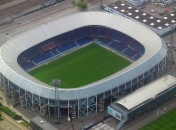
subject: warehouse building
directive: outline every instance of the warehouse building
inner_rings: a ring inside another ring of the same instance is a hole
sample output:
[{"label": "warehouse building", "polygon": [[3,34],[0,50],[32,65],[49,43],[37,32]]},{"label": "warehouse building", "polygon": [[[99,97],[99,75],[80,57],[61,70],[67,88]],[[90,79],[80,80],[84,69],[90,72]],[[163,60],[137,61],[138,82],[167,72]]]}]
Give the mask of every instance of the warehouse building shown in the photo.
[{"label": "warehouse building", "polygon": [[163,77],[141,88],[137,90],[131,94],[117,101],[113,102],[112,102],[110,106],[108,106],[108,113],[114,117],[122,122],[121,124],[128,121],[132,120],[136,118],[140,118],[140,116],[156,108],[161,104],[167,101],[171,98],[175,96],[176,92],[176,77],[175,77],[172,75],[167,75]]}]

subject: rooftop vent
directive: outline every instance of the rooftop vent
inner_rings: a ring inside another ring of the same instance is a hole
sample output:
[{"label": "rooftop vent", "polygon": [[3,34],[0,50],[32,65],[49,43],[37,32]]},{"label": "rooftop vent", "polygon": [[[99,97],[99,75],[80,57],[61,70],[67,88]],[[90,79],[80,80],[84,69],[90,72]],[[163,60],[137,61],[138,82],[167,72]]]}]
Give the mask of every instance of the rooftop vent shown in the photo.
[{"label": "rooftop vent", "polygon": [[137,19],[139,19],[139,16],[134,17]]}]

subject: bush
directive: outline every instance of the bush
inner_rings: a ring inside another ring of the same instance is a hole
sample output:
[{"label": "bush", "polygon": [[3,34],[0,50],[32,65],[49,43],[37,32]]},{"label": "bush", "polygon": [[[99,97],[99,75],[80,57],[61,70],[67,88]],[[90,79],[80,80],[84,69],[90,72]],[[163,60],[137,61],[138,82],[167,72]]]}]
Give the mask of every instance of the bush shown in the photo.
[{"label": "bush", "polygon": [[0,110],[2,111],[11,117],[15,120],[20,120],[21,118],[21,116],[10,110],[8,107],[4,106],[0,106]]},{"label": "bush", "polygon": [[77,4],[78,7],[84,10],[87,9],[87,4],[83,2],[79,1]]},{"label": "bush", "polygon": [[75,0],[72,0],[71,4],[72,3],[73,5],[77,5],[76,4]]},{"label": "bush", "polygon": [[21,122],[19,123],[26,127],[29,127],[31,125],[29,123],[22,121],[24,122]]}]

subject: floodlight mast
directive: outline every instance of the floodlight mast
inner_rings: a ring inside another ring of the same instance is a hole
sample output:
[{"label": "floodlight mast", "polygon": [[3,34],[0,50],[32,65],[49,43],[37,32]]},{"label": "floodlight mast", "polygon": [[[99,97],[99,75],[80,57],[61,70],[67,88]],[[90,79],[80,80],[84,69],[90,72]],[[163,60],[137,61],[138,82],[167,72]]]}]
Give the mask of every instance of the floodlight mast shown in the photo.
[{"label": "floodlight mast", "polygon": [[55,88],[55,101],[54,112],[55,110],[54,116],[58,118],[60,117],[60,109],[59,100],[58,89],[59,85],[60,87],[61,81],[62,80],[54,79],[52,80],[52,84]]}]

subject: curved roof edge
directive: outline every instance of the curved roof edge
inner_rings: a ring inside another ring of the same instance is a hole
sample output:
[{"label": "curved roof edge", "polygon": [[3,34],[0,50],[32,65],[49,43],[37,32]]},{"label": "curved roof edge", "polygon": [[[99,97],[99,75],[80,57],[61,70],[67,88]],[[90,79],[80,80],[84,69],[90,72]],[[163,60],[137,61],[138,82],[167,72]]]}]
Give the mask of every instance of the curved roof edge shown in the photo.
[{"label": "curved roof edge", "polygon": [[[39,81],[31,76],[27,73],[18,65],[17,60],[18,55],[25,50],[49,38],[80,27],[84,26],[93,25],[97,25],[106,26],[114,29],[126,34],[140,42],[145,48],[145,54],[139,59],[124,69],[111,76],[104,79],[88,85],[79,88],[71,89],[59,89],[60,100],[70,100],[86,98],[91,96],[96,95],[114,88],[142,74],[150,69],[160,62],[167,54],[167,47],[163,41],[153,32],[144,26],[138,23],[120,16],[115,15],[105,12],[93,12],[85,12],[73,14],[62,18],[53,20],[47,23],[40,25],[25,32],[11,39],[3,45],[0,49],[0,72],[7,78],[12,82],[26,90],[37,95],[48,98],[54,99],[54,89],[48,85]],[[72,19],[72,24],[70,24],[70,19]]]}]

